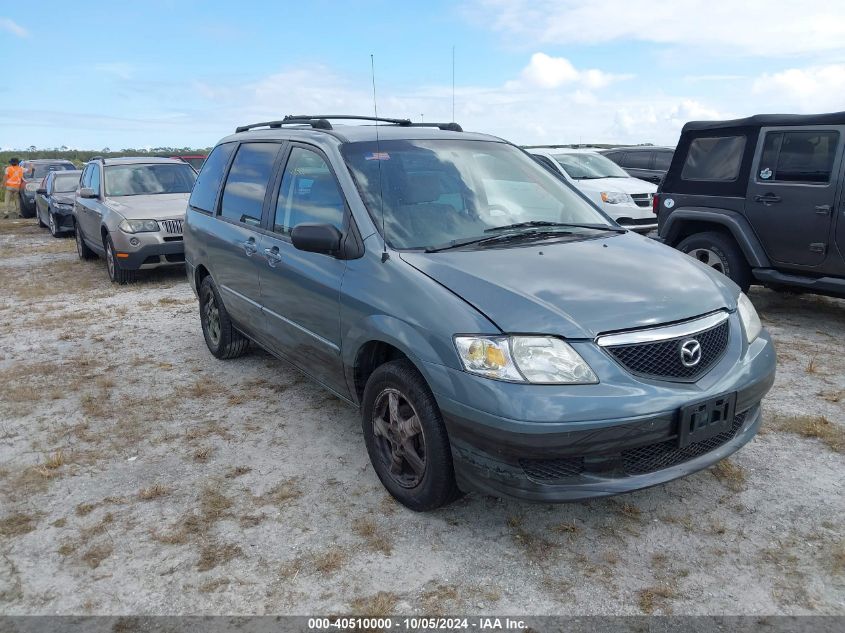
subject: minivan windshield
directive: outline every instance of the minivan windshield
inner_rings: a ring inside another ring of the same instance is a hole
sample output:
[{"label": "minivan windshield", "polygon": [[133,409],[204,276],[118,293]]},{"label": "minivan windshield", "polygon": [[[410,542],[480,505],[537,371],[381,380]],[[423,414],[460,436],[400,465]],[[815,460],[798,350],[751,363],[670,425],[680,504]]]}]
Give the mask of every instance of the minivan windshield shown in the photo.
[{"label": "minivan windshield", "polygon": [[79,183],[79,176],[78,172],[73,174],[61,175],[58,174],[54,176],[53,192],[57,193],[67,193],[75,191]]},{"label": "minivan windshield", "polygon": [[426,249],[488,237],[499,229],[520,231],[554,230],[556,225],[563,224],[568,232],[595,233],[590,225],[600,228],[612,227],[607,218],[574,191],[515,147],[501,142],[461,140],[389,140],[343,144],[342,153],[373,220],[380,229],[384,225],[385,240],[395,249]]},{"label": "minivan windshield", "polygon": [[554,155],[555,159],[571,178],[578,180],[587,179],[612,178],[626,178],[630,177],[624,170],[611,160],[599,154],[585,153],[568,153]]},{"label": "minivan windshield", "polygon": [[124,196],[177,193],[190,193],[197,177],[196,173],[191,166],[185,163],[163,163],[159,164],[137,164],[115,165],[105,167],[105,196]]}]

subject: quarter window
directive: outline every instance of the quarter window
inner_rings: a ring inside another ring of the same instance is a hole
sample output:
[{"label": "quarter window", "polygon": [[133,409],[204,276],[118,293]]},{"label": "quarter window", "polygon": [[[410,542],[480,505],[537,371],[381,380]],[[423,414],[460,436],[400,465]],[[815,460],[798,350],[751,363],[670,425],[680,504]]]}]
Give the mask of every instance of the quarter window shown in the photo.
[{"label": "quarter window", "polygon": [[238,222],[255,226],[260,226],[263,204],[279,145],[275,143],[245,143],[240,146],[230,169],[223,193],[221,207],[221,216]]},{"label": "quarter window", "polygon": [[233,142],[216,146],[209,156],[198,176],[193,188],[189,203],[193,207],[212,214],[220,184],[223,180],[225,169],[236,145]]},{"label": "quarter window", "polygon": [[281,183],[274,219],[274,232],[289,234],[292,228],[303,223],[331,224],[339,229],[342,228],[345,205],[343,196],[325,160],[318,153],[295,146],[291,151]]},{"label": "quarter window", "polygon": [[770,132],[766,134],[757,174],[758,180],[767,181],[822,183],[829,183],[839,135],[836,131],[791,131],[787,132]]},{"label": "quarter window", "polygon": [[682,180],[715,181],[735,181],[738,177],[746,141],[745,136],[724,136],[722,137],[702,137],[691,141],[681,175]]},{"label": "quarter window", "polygon": [[623,163],[626,168],[648,169],[650,165],[652,153],[647,151],[638,151],[636,152],[628,152],[626,155]]}]

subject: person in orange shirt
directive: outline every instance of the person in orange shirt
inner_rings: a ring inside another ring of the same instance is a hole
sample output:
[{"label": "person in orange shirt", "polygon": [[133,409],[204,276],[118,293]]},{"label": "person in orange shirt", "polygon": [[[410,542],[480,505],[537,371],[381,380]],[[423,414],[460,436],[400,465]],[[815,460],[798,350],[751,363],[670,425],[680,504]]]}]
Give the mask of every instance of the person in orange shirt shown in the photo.
[{"label": "person in orange shirt", "polygon": [[20,217],[20,189],[23,177],[23,169],[19,164],[18,158],[11,158],[9,161],[10,166],[5,169],[3,181],[3,186],[5,190],[5,211],[4,218],[9,218],[14,213],[13,217]]}]

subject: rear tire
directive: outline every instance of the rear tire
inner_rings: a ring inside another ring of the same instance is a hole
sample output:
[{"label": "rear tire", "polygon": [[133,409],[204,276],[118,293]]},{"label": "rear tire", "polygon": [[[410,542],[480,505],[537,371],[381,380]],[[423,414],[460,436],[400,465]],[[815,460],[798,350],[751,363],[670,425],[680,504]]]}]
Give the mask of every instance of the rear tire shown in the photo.
[{"label": "rear tire", "polygon": [[364,391],[362,413],[362,426],[367,450],[375,472],[388,492],[400,503],[414,511],[429,511],[445,505],[457,498],[460,494],[456,484],[450,444],[438,405],[429,387],[414,365],[410,361],[403,359],[388,362],[378,367],[369,378]]},{"label": "rear tire", "polygon": [[[46,228],[47,225],[42,221],[40,214],[36,206],[35,216],[37,221],[37,223],[39,228]],[[49,214],[49,209],[48,212]]]},{"label": "rear tire", "polygon": [[115,249],[111,237],[107,235],[104,242],[107,267],[110,280],[114,283],[122,285],[135,282],[137,278],[137,271],[123,268],[119,259],[117,258]]},{"label": "rear tire", "polygon": [[235,329],[212,279],[209,275],[204,278],[199,289],[199,302],[202,331],[209,351],[218,359],[231,359],[243,355],[249,349],[249,340]]},{"label": "rear tire", "polygon": [[680,242],[676,248],[725,275],[737,284],[743,292],[747,292],[752,282],[752,275],[750,266],[733,238],[722,233],[713,231],[692,234]]},{"label": "rear tire", "polygon": [[77,252],[80,260],[90,260],[95,258],[96,254],[89,248],[85,242],[78,224],[74,220],[74,230]]}]

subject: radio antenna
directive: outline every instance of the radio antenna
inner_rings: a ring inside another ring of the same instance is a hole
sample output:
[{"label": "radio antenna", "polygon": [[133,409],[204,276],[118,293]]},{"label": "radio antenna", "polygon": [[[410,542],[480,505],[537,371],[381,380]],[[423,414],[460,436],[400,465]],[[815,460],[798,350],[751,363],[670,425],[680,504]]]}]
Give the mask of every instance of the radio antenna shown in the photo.
[{"label": "radio antenna", "polygon": [[381,165],[383,157],[380,150],[380,142],[378,126],[379,126],[377,105],[375,75],[374,68],[374,55],[371,53],[371,71],[373,95],[373,101],[375,121],[376,145],[376,161],[378,165],[379,185],[379,202],[382,226],[383,250],[381,258],[383,263],[387,261],[389,257],[387,247],[387,240],[384,207],[382,175],[382,167]]},{"label": "radio antenna", "polygon": [[455,47],[453,44],[452,49],[452,116],[451,121],[455,122],[455,58]]}]

